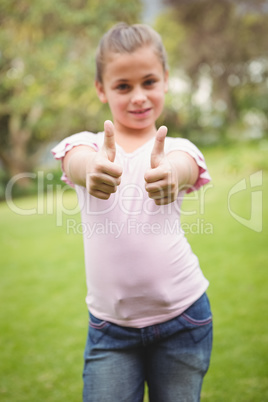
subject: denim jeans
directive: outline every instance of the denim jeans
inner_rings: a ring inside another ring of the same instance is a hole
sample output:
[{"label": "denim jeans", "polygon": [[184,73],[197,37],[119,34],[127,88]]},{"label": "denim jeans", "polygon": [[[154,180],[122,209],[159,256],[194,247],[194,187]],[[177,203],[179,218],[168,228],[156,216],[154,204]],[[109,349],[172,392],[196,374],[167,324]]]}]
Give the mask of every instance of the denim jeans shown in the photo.
[{"label": "denim jeans", "polygon": [[83,375],[84,383],[83,402],[142,402],[144,394],[144,385],[146,381],[149,389],[149,397],[151,402],[195,402],[200,401],[200,396],[202,383],[209,366],[212,344],[212,318],[208,299],[206,293],[181,315],[173,319],[163,323],[142,328],[135,328],[123,327],[98,319],[90,314],[89,330],[85,352],[85,362]]}]

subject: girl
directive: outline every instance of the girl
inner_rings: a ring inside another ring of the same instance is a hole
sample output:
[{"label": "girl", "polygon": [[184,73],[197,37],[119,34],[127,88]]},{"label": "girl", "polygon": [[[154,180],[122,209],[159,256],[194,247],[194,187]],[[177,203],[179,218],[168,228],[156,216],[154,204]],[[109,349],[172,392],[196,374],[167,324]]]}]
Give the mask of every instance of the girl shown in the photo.
[{"label": "girl", "polygon": [[208,282],[203,275],[197,258],[193,253],[180,227],[180,207],[184,193],[198,189],[210,180],[203,156],[197,148],[187,140],[179,138],[166,138],[167,128],[163,126],[156,130],[156,121],[163,109],[165,94],[168,89],[168,71],[165,51],[160,36],[149,26],[138,24],[130,26],[120,22],[104,35],[97,50],[96,61],[97,68],[95,85],[100,102],[109,104],[113,120],[104,122],[104,131],[97,134],[86,132],[76,134],[64,140],[52,150],[55,158],[62,160],[63,179],[76,189],[81,210],[81,218],[85,228],[84,239],[86,274],[88,291],[86,300],[90,314],[89,330],[85,352],[83,401],[88,402],[134,402],[143,401],[144,383],[148,383],[150,402],[199,401],[203,378],[208,369],[212,343],[212,321],[209,303],[206,293]]}]

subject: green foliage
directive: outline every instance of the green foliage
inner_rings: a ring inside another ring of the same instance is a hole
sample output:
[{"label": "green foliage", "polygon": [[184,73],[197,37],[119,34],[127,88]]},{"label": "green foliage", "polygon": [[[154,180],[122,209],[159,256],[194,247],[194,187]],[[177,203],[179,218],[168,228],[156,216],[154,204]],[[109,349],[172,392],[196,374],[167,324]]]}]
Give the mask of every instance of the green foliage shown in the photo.
[{"label": "green foliage", "polygon": [[102,128],[101,123],[107,110],[101,109],[94,89],[95,51],[99,40],[103,33],[115,23],[122,20],[131,23],[138,21],[141,9],[140,2],[109,1],[77,0],[68,0],[46,1],[36,0],[2,1],[0,5],[0,124],[1,128],[0,149],[0,159],[11,175],[25,171],[31,171],[36,164],[43,144],[51,139],[61,138],[86,128],[95,131]]},{"label": "green foliage", "polygon": [[[0,128],[0,162],[5,174],[0,176],[0,198],[7,179],[21,172],[34,172],[47,142],[57,140],[79,131],[87,130],[96,132],[103,129],[103,121],[111,116],[107,105],[100,104],[94,88],[95,64],[95,50],[101,35],[117,21],[140,22],[143,1],[127,2],[123,0],[104,1],[82,0],[32,0],[0,0]],[[199,145],[262,138],[268,135],[268,105],[267,88],[268,66],[268,14],[263,1],[197,0],[165,0],[170,7],[156,19],[155,28],[162,36],[168,55],[170,70],[170,89],[166,99],[166,107],[158,123],[168,125],[170,135],[187,137]],[[25,180],[20,186],[30,186]]]},{"label": "green foliage", "polygon": [[[263,2],[249,1],[235,1],[223,0],[217,2],[213,0],[169,0],[165,2],[172,7],[166,15],[162,14],[156,25],[162,36],[172,37],[172,50],[176,57],[172,56],[172,76],[180,76],[188,85],[186,92],[171,88],[171,94],[167,104],[172,121],[177,123],[177,131],[181,135],[202,143],[216,142],[230,138],[235,139],[261,138],[268,135],[268,106],[267,102],[268,52],[268,44],[266,39],[268,34],[268,14]],[[233,135],[235,126],[239,126],[243,129]],[[258,118],[258,132],[253,128]],[[244,122],[243,117],[249,112],[248,118]],[[202,94],[201,98],[196,96],[197,91]]]},{"label": "green foliage", "polygon": [[156,31],[162,34],[163,43],[167,52],[169,66],[171,70],[180,63],[181,53],[178,53],[178,46],[182,46],[186,36],[186,33],[183,25],[179,24],[174,18],[174,10],[169,10],[162,14],[158,17],[155,22],[154,27]]}]

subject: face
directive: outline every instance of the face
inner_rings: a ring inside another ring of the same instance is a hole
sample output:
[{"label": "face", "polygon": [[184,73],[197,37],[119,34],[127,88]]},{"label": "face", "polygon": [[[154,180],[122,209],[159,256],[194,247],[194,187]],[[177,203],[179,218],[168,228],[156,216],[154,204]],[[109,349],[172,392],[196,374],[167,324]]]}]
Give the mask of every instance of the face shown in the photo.
[{"label": "face", "polygon": [[102,83],[96,82],[96,86],[99,98],[104,103],[108,102],[112,114],[115,127],[118,131],[127,133],[139,130],[138,132],[155,133],[155,122],[163,110],[165,94],[168,88],[168,73],[164,72],[162,64],[158,57],[151,46],[146,46],[139,49],[132,53],[120,54],[116,53],[112,53],[108,55]]}]

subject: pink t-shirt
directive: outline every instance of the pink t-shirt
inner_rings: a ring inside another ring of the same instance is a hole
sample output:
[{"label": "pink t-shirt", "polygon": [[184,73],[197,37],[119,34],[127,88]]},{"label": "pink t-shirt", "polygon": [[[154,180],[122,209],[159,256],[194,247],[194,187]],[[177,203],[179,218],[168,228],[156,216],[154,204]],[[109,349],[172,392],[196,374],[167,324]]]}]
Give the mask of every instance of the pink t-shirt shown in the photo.
[{"label": "pink t-shirt", "polygon": [[[180,226],[180,208],[185,191],[180,192],[177,200],[165,206],[158,206],[149,198],[145,189],[144,174],[150,166],[150,157],[154,142],[153,138],[132,153],[127,153],[117,144],[115,162],[123,167],[121,183],[116,193],[111,195],[109,200],[101,200],[89,195],[84,187],[75,185],[81,211],[83,230],[87,286],[88,290],[86,300],[90,312],[100,319],[109,321],[119,325],[140,328],[169,320],[180,314],[198,299],[207,289],[208,283],[200,268],[198,259],[192,250]],[[196,190],[210,181],[203,155],[191,142],[185,139],[167,137],[165,143],[165,153],[175,150],[185,151],[195,159],[199,167],[199,177],[194,187],[188,191]],[[85,131],[68,137],[51,150],[56,159],[61,159],[72,147],[80,145],[89,145],[97,151],[102,147],[104,137],[103,133],[93,134]],[[73,186],[63,172],[63,180]]]}]

